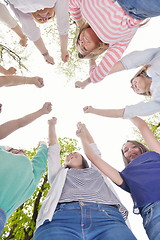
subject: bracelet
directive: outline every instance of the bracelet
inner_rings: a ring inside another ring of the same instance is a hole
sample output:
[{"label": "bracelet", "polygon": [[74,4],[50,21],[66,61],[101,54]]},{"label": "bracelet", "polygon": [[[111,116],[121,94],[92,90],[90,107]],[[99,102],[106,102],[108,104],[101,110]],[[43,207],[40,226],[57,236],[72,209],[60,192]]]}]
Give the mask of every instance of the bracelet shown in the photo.
[{"label": "bracelet", "polygon": [[42,54],[43,56],[47,56],[49,54],[48,51]]}]

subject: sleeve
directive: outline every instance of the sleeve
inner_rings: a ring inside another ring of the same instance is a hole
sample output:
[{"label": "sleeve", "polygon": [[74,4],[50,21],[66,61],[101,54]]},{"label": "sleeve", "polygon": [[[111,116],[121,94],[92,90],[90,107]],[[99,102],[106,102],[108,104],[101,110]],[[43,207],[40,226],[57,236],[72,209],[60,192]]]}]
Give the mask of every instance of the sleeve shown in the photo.
[{"label": "sleeve", "polygon": [[34,42],[38,40],[41,37],[40,30],[36,25],[36,24],[33,18],[31,13],[24,13],[19,10],[15,8],[14,7],[11,3],[10,5],[11,9],[12,9],[16,16],[19,20],[22,26],[22,30],[25,35],[32,41]]},{"label": "sleeve", "polygon": [[157,112],[160,112],[160,99],[159,101],[157,100],[151,100],[153,101],[145,102],[141,102],[134,105],[129,105],[125,107],[125,109],[123,117],[124,119],[131,118],[138,116],[146,116],[151,115]]},{"label": "sleeve", "polygon": [[17,24],[16,20],[12,17],[6,6],[4,4],[0,3],[0,21],[5,24],[8,28],[14,28]]},{"label": "sleeve", "polygon": [[117,185],[116,183],[117,186],[130,193],[131,193],[129,187],[126,183],[124,179],[124,177],[122,173],[123,172],[119,172],[123,180],[123,184],[121,185]]},{"label": "sleeve", "polygon": [[140,67],[141,65],[145,65],[150,63],[150,62],[159,51],[160,53],[160,48],[149,48],[151,49],[147,49],[142,51],[134,51],[128,54],[121,59],[122,65],[123,63],[124,68],[128,70],[129,69]]},{"label": "sleeve", "polygon": [[60,35],[67,35],[69,30],[69,23],[68,6],[68,2],[67,0],[63,1],[65,0],[58,0],[56,3],[55,10],[57,23],[57,27]]},{"label": "sleeve", "polygon": [[38,183],[43,173],[44,173],[46,169],[46,165],[48,154],[48,149],[46,145],[44,144],[42,144],[38,149],[36,155],[33,157],[32,162],[33,172],[35,177],[35,181]]},{"label": "sleeve", "polygon": [[90,76],[91,82],[96,83],[104,79],[109,73],[112,68],[120,59],[128,45],[132,38],[131,38],[128,40],[122,41],[111,46],[107,49],[105,54],[100,62],[97,66],[92,66],[90,69]]},{"label": "sleeve", "polygon": [[72,20],[76,22],[82,19],[82,16],[80,6],[80,1],[78,0],[69,0],[69,12],[71,16],[72,19],[74,19]]},{"label": "sleeve", "polygon": [[49,146],[48,155],[48,180],[50,184],[52,183],[54,178],[57,174],[58,172],[62,167],[61,168],[60,157],[60,146],[58,144],[54,144],[56,145]]},{"label": "sleeve", "polygon": [[[95,143],[91,143],[90,145],[93,150],[97,156],[98,155],[100,157],[101,157],[101,153],[96,144]],[[91,162],[91,166],[100,172],[100,170],[92,163]]]}]

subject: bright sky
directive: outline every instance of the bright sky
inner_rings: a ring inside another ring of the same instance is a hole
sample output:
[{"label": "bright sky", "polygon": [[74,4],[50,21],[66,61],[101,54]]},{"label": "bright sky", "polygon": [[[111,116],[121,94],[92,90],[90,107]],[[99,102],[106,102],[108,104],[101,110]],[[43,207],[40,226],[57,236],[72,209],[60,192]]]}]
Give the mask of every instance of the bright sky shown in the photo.
[{"label": "bright sky", "polygon": [[[57,128],[57,133],[58,137],[69,137],[77,139],[81,147],[79,139],[75,136],[76,128],[76,123],[80,121],[85,123],[93,136],[102,154],[103,159],[121,171],[124,168],[120,150],[123,143],[128,139],[134,139],[132,125],[129,120],[103,118],[99,116],[83,113],[83,107],[87,105],[91,105],[98,108],[121,108],[128,104],[133,104],[144,99],[143,97],[134,94],[130,88],[129,81],[137,70],[127,71],[111,75],[100,83],[96,84],[91,84],[83,90],[74,88],[74,82],[78,80],[80,76],[84,76],[84,80],[88,75],[88,69],[84,67],[84,72],[76,71],[76,77],[71,82],[67,82],[66,76],[56,71],[56,67],[60,61],[58,53],[54,50],[58,48],[52,43],[48,47],[56,62],[55,66],[48,65],[34,47],[33,53],[28,59],[27,65],[30,71],[30,76],[40,76],[44,78],[45,85],[41,90],[33,86],[21,86],[5,88],[0,88],[0,101],[3,105],[3,110],[0,117],[0,124],[12,119],[20,117],[37,110],[47,101],[51,101],[53,105],[53,109],[51,113],[40,118],[31,124],[7,137],[1,141],[1,145],[7,145],[15,147],[21,147],[29,150],[37,145],[40,140],[47,140],[48,129],[47,120],[54,116],[58,117]],[[154,18],[147,25],[138,30],[136,35],[130,44],[125,54],[134,50],[139,50],[154,47],[159,47],[159,39],[157,31],[159,28],[159,18]],[[138,240],[146,240],[148,239],[142,226],[142,221],[141,217],[132,213],[133,204],[129,194],[115,186],[115,188],[119,195],[123,204],[129,209],[129,219],[132,230]],[[5,41],[9,41],[10,32],[7,32]],[[7,31],[7,28],[1,24],[0,29]],[[14,62],[4,66],[7,68],[14,65]],[[28,48],[33,47],[30,41]],[[25,54],[25,49],[22,53],[23,57]]]}]

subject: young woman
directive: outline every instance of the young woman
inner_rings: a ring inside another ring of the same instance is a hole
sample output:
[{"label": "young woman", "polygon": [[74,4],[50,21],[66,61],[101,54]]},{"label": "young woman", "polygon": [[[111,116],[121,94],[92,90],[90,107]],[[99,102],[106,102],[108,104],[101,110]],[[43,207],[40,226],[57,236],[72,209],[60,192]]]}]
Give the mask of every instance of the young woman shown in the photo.
[{"label": "young woman", "polygon": [[115,117],[132,118],[136,116],[147,116],[155,113],[160,111],[160,48],[152,48],[141,51],[136,51],[132,52],[121,59],[121,61],[116,64],[114,68],[114,72],[138,67],[144,65],[136,74],[131,80],[131,86],[134,91],[139,94],[146,96],[151,96],[151,101],[145,102],[141,102],[134,105],[129,105],[122,109],[96,109],[89,106],[84,108],[84,112],[88,113],[92,113],[100,115],[107,117]]},{"label": "young woman", "polygon": [[135,126],[139,129],[142,135],[150,150],[149,152],[146,147],[139,143],[135,141],[128,141],[124,144],[122,148],[122,152],[125,162],[126,168],[121,172],[119,172],[114,168],[104,161],[92,151],[85,135],[85,130],[83,130],[83,124],[78,132],[78,135],[81,139],[84,149],[85,153],[90,161],[94,164],[107,176],[115,183],[120,187],[126,191],[130,193],[133,200],[134,206],[134,213],[140,213],[143,219],[143,224],[147,234],[150,240],[156,240],[160,239],[160,178],[160,144],[155,137],[145,122],[145,121],[137,117],[136,117],[131,120]]},{"label": "young woman", "polygon": [[50,55],[42,39],[40,34],[40,30],[36,25],[35,21],[38,21],[40,23],[44,23],[51,19],[56,15],[57,23],[57,25],[60,37],[61,53],[61,57],[64,62],[68,61],[69,55],[67,50],[68,34],[69,25],[68,8],[68,1],[58,0],[44,0],[46,1],[40,0],[30,0],[23,2],[15,0],[7,0],[11,8],[22,25],[22,29],[25,35],[33,42],[45,59],[46,63],[54,64],[54,60]]},{"label": "young woman", "polygon": [[[139,27],[144,19],[160,15],[160,1],[150,1],[146,0],[136,1],[124,1],[120,0],[116,1],[110,0],[69,0],[69,9],[71,16],[76,23],[82,25],[80,31],[77,42],[79,54],[80,58],[95,58],[102,52],[102,48],[106,50],[105,54],[97,67],[96,64],[92,65],[90,69],[90,77],[83,82],[76,82],[76,87],[84,88],[86,86],[91,82],[96,83],[104,79],[109,73],[115,64],[121,57]],[[82,18],[87,22],[88,26],[85,23],[83,28]]]},{"label": "young woman", "polygon": [[[55,130],[56,118],[53,118],[48,121],[49,125],[49,139],[48,178],[50,186],[49,192],[41,207],[37,220],[37,229],[34,235],[34,240],[57,240],[86,239],[90,240],[97,239],[97,240],[106,239],[115,240],[120,239],[127,240],[136,239],[126,224],[124,219],[122,216],[126,217],[126,210],[113,191],[107,179],[94,166],[89,167],[87,162],[82,155],[76,152],[73,152],[68,155],[65,160],[65,167],[62,167],[60,161],[60,148],[58,144]],[[91,147],[96,154],[100,154],[89,132],[85,129],[86,136]]]},{"label": "young woman", "polygon": [[[45,142],[39,142],[39,147],[36,154],[31,161],[25,154],[23,150],[11,148],[0,146],[0,199],[0,234],[3,232],[4,225],[12,213],[32,195],[40,179],[42,174],[46,169],[46,165],[48,150]],[[0,125],[0,139],[2,139],[18,129],[27,125],[41,116],[50,113],[51,109],[51,103],[45,103],[42,108],[35,112],[18,119],[9,121],[5,123]],[[2,107],[0,104],[0,112]]]},{"label": "young woman", "polygon": [[4,4],[0,3],[0,21],[4,23],[9,28],[17,34],[20,38],[20,42],[19,42],[21,46],[26,47],[27,45],[27,40],[28,40],[26,36],[23,33],[21,28],[14,18],[13,18],[8,10]]}]

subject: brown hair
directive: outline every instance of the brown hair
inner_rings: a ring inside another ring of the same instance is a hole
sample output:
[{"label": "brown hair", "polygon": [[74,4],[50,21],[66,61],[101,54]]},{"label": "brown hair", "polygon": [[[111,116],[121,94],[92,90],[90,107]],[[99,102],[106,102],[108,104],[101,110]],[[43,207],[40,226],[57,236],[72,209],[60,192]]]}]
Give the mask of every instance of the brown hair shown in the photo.
[{"label": "brown hair", "polygon": [[127,140],[126,143],[124,143],[121,150],[124,163],[124,164],[126,167],[129,163],[126,157],[124,156],[123,147],[127,142],[130,142],[139,148],[141,152],[141,154],[146,152],[149,151],[143,144],[137,141],[133,140]]},{"label": "brown hair", "polygon": [[[89,168],[89,166],[87,161],[81,154],[82,160],[82,169]],[[67,165],[64,165],[65,168],[69,168],[69,169],[71,168]]]},{"label": "brown hair", "polygon": [[[133,78],[134,80],[136,77],[143,76],[148,78],[147,71],[147,69],[152,65],[146,65],[142,67],[134,76],[130,81],[132,85]],[[151,96],[151,91],[149,90],[143,93],[138,93],[138,94],[146,96]]]},{"label": "brown hair", "polygon": [[[86,55],[84,55],[79,52],[78,53],[78,57],[81,59],[91,59],[96,58],[100,55],[105,51],[108,49],[109,45],[110,44],[104,43],[100,40],[98,48],[97,46],[96,48]],[[85,22],[79,29],[77,35],[76,46],[80,45],[78,43],[78,42],[80,35],[82,32],[84,30],[88,28],[91,28],[89,24]]]}]

